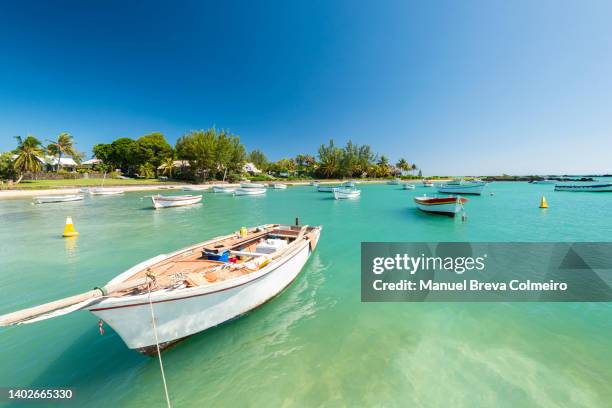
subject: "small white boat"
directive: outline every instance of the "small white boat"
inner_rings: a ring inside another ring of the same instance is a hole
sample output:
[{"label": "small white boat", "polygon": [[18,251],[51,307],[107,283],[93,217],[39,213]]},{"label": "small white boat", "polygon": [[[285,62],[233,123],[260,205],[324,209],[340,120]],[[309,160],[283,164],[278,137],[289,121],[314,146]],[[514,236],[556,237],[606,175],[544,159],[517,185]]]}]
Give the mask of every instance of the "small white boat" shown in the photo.
[{"label": "small white boat", "polygon": [[119,189],[103,188],[92,188],[94,189],[90,189],[89,194],[93,196],[95,195],[102,196],[107,196],[124,194],[124,191]]},{"label": "small white boat", "polygon": [[543,180],[535,180],[530,183],[534,184],[557,184],[557,181],[555,180],[545,179]]},{"label": "small white boat", "polygon": [[394,179],[387,182],[388,185],[399,185],[401,181],[401,179],[397,178]]},{"label": "small white boat", "polygon": [[612,183],[604,183],[582,182],[575,182],[571,183],[561,183],[555,185],[555,191],[560,191],[583,192],[612,192]]},{"label": "small white boat", "polygon": [[351,188],[355,187],[355,184],[357,184],[353,181],[349,181],[351,180],[344,182],[341,185],[342,187]]},{"label": "small white boat", "polygon": [[262,195],[266,194],[267,190],[266,188],[237,188],[234,193],[234,195],[239,196],[251,196]]},{"label": "small white boat", "polygon": [[337,189],[342,187],[338,185],[320,185],[317,187],[317,191],[320,192],[325,192],[330,193]]},{"label": "small white boat", "polygon": [[240,186],[242,188],[254,188],[259,189],[264,188],[264,190],[266,186],[263,184],[257,183],[253,183],[248,182],[244,183],[241,183]]},{"label": "small white boat", "polygon": [[151,197],[153,204],[154,208],[157,209],[183,206],[192,205],[198,203],[202,200],[202,195],[191,195],[169,196],[156,195]]},{"label": "small white boat", "polygon": [[344,199],[354,199],[359,198],[361,191],[362,190],[358,190],[351,188],[338,188],[333,191],[334,198],[337,200]]},{"label": "small white boat", "polygon": [[215,193],[233,193],[236,191],[236,187],[221,185],[215,185],[212,187],[212,191]]},{"label": "small white boat", "polygon": [[403,189],[408,190],[414,190],[415,188],[415,184],[411,183],[404,183],[403,185]]},{"label": "small white boat", "polygon": [[320,183],[320,182],[315,180],[315,181],[310,182],[309,185],[312,186],[318,187]]},{"label": "small white boat", "polygon": [[[162,350],[182,339],[243,315],[272,299],[295,280],[317,245],[323,227],[297,226],[269,224],[254,228],[243,228],[238,232],[203,242],[166,254],[159,255],[138,264],[118,275],[105,285],[85,293],[20,311],[0,316],[0,326],[30,323],[68,314],[77,310],[88,310],[103,322],[111,326],[128,347],[144,354],[157,354],[158,347]],[[277,302],[285,303],[291,308],[288,299],[278,298]],[[255,314],[250,319],[258,319]]]},{"label": "small white boat", "polygon": [[415,197],[414,201],[418,209],[425,212],[446,215],[453,217],[463,209],[463,204],[467,202],[467,199],[458,197],[432,197],[422,196],[420,197]]},{"label": "small white boat", "polygon": [[287,187],[287,185],[283,183],[272,183],[270,186],[271,188],[276,189],[286,189]]},{"label": "small white boat", "polygon": [[37,204],[52,203],[64,202],[79,201],[84,199],[84,195],[57,195],[53,196],[39,196],[34,198],[34,200]]},{"label": "small white boat", "polygon": [[81,193],[89,193],[90,189],[89,187],[82,187],[84,188],[80,188],[79,191]]},{"label": "small white boat", "polygon": [[181,189],[184,191],[206,191],[210,189],[212,187],[209,185],[188,185],[190,186],[185,186]]},{"label": "small white boat", "polygon": [[432,181],[428,180],[423,180],[423,187],[434,187],[434,183]]},{"label": "small white boat", "polygon": [[446,194],[462,194],[481,195],[482,191],[486,185],[486,183],[481,181],[479,182],[459,180],[454,180],[452,181],[441,185],[437,187],[438,192]]}]

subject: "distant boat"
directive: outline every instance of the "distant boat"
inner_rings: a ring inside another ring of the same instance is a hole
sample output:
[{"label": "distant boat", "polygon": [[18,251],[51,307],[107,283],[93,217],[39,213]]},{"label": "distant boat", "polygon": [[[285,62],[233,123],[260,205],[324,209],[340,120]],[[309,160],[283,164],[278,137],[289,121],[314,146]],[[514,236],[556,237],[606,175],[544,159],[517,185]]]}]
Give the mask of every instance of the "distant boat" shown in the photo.
[{"label": "distant boat", "polygon": [[482,181],[478,182],[459,180],[455,180],[441,185],[437,188],[438,192],[446,194],[463,194],[480,195],[482,191],[486,185],[486,183]]},{"label": "distant boat", "polygon": [[64,202],[79,201],[84,199],[84,195],[57,195],[53,196],[39,196],[34,198],[34,200],[37,204],[52,203]]},{"label": "distant boat", "polygon": [[342,187],[338,185],[319,185],[317,189],[319,193],[320,192],[326,192],[330,193],[337,189]]},{"label": "distant boat", "polygon": [[80,188],[79,191],[81,193],[89,193],[90,189],[89,187],[82,187],[84,188]]},{"label": "distant boat", "polygon": [[399,178],[396,178],[387,182],[388,185],[399,185],[401,181]]},{"label": "distant boat", "polygon": [[408,190],[413,190],[415,189],[415,185],[412,183],[404,183],[403,185],[403,189]]},{"label": "distant boat", "polygon": [[338,188],[333,191],[334,198],[337,200],[344,199],[354,199],[359,198],[361,191],[362,190],[358,190],[351,188]]},{"label": "distant boat", "polygon": [[555,184],[555,191],[561,191],[584,192],[612,192],[612,183],[565,183],[561,184]]},{"label": "distant boat", "polygon": [[248,196],[263,195],[267,192],[266,188],[237,188],[234,193],[234,195],[239,196],[243,196],[250,195]]},{"label": "distant boat", "polygon": [[94,188],[89,190],[89,194],[93,196],[93,195],[106,196],[115,195],[119,195],[124,193],[124,191],[119,189],[103,188]]},{"label": "distant boat", "polygon": [[181,189],[184,191],[205,191],[210,189],[210,185],[191,185],[189,186],[185,186]]},{"label": "distant boat", "polygon": [[234,193],[236,189],[236,187],[227,186],[223,185],[215,185],[212,187],[212,191],[215,193]]},{"label": "distant boat", "polygon": [[191,195],[171,196],[167,196],[157,195],[151,197],[153,204],[154,208],[157,209],[183,206],[192,205],[198,203],[202,200],[202,195]]},{"label": "distant boat", "polygon": [[415,197],[414,200],[418,209],[425,212],[446,215],[453,217],[463,209],[463,204],[467,202],[467,199],[458,197],[432,197],[422,196],[420,197]]},{"label": "distant boat", "polygon": [[270,186],[271,188],[276,189],[286,189],[287,187],[287,185],[282,183],[272,183]]},{"label": "distant boat", "polygon": [[319,186],[320,182],[316,180],[309,183],[310,186],[315,186],[315,187]]},{"label": "distant boat", "polygon": [[422,182],[423,186],[426,187],[434,187],[434,185],[433,181],[425,179]]},{"label": "distant boat", "polygon": [[532,184],[556,184],[557,182],[556,180],[546,179],[542,180],[538,180],[532,181]]},{"label": "distant boat", "polygon": [[241,183],[240,186],[242,188],[255,188],[259,189],[264,188],[264,190],[266,186],[264,184],[256,183],[244,182],[246,183]]},{"label": "distant boat", "polygon": [[340,185],[343,187],[347,187],[350,188],[355,187],[355,182],[349,180],[349,181],[344,182]]}]

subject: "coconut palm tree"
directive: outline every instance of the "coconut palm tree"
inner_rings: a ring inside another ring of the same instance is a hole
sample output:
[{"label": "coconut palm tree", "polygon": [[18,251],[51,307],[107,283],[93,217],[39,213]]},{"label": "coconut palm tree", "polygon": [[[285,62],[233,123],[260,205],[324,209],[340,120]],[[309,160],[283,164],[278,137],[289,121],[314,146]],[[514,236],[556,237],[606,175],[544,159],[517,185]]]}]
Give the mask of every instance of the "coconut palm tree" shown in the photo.
[{"label": "coconut palm tree", "polygon": [[418,169],[417,165],[413,163],[410,168],[410,169],[413,173]]},{"label": "coconut palm tree", "polygon": [[14,136],[18,142],[18,146],[14,152],[18,155],[13,163],[14,170],[20,175],[16,183],[17,184],[22,180],[24,173],[29,172],[35,173],[42,170],[41,156],[44,154],[42,149],[40,140],[29,134],[24,140],[21,136]]},{"label": "coconut palm tree", "polygon": [[154,169],[152,164],[150,163],[146,163],[141,165],[140,164],[138,171],[139,178],[150,179],[154,177]]},{"label": "coconut palm tree", "polygon": [[62,156],[71,156],[78,160],[79,155],[74,146],[74,142],[73,138],[70,134],[66,132],[61,132],[56,141],[49,140],[50,143],[47,148],[48,152],[59,159],[58,160],[56,168],[56,171],[59,171],[61,164],[61,160]]},{"label": "coconut palm tree", "polygon": [[168,158],[163,159],[160,166],[162,169],[162,174],[171,178],[172,178],[172,174],[174,167],[174,161],[172,157],[168,157]]},{"label": "coconut palm tree", "polygon": [[396,164],[396,168],[400,170],[401,171],[409,171],[411,168],[410,164],[403,158],[400,158]]}]

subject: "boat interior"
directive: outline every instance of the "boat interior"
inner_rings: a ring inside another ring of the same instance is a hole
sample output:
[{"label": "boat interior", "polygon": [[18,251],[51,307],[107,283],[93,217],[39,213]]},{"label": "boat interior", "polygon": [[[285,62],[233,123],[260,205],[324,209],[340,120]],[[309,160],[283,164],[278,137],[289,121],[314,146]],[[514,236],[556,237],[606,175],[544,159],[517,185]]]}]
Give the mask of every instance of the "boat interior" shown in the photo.
[{"label": "boat interior", "polygon": [[[151,290],[170,289],[180,289],[189,287],[206,286],[236,278],[257,271],[284,254],[291,252],[292,244],[301,239],[308,239],[313,250],[317,240],[315,235],[318,227],[273,224],[248,229],[244,228],[232,235],[193,246],[133,274],[125,282],[142,280],[145,276],[153,279]],[[147,283],[118,292],[113,292],[110,296],[122,296],[139,294],[148,291]]]}]

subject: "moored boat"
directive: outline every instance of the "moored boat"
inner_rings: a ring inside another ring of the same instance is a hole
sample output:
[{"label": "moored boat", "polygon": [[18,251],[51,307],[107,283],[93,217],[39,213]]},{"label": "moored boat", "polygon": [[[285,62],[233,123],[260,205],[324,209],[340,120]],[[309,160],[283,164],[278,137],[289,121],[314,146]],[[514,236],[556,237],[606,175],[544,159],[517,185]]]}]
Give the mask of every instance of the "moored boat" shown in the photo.
[{"label": "moored boat", "polygon": [[272,183],[270,186],[271,188],[276,189],[286,189],[287,187],[287,185],[283,183]]},{"label": "moored boat", "polygon": [[423,180],[423,182],[422,182],[424,187],[434,187],[434,183],[432,181],[428,180]]},{"label": "moored boat", "polygon": [[346,199],[354,199],[359,198],[361,191],[353,188],[338,188],[333,191],[334,198],[337,200]]},{"label": "moored boat", "polygon": [[330,193],[337,189],[342,187],[338,185],[320,185],[317,187],[317,191],[320,192],[325,192]]},{"label": "moored boat", "polygon": [[293,282],[316,247],[322,227],[268,224],[196,244],[169,254],[158,255],[135,266],[120,274],[100,288],[75,296],[32,308],[0,316],[0,326],[34,322],[66,314],[78,310],[88,310],[114,329],[128,347],[146,354],[156,354],[158,346],[163,349],[179,340],[240,316],[270,300]]},{"label": "moored boat", "polygon": [[43,196],[39,196],[34,198],[35,203],[40,204],[65,202],[80,201],[84,199],[83,195],[74,194],[72,195],[65,195]]},{"label": "moored boat", "polygon": [[463,194],[480,195],[482,191],[486,185],[486,183],[482,181],[478,182],[459,180],[453,180],[453,181],[440,185],[437,188],[438,192],[446,194]]},{"label": "moored boat", "polygon": [[206,191],[210,189],[211,188],[210,185],[188,185],[190,186],[185,186],[181,189],[184,191]]},{"label": "moored boat", "polygon": [[403,189],[408,190],[414,190],[415,188],[415,184],[411,183],[404,183],[403,185]]},{"label": "moored boat", "polygon": [[184,206],[191,205],[198,203],[202,200],[202,195],[191,195],[169,196],[156,195],[150,197],[153,203],[153,207],[156,209]]},{"label": "moored boat", "polygon": [[355,187],[355,182],[350,180],[342,183],[341,186],[345,188],[351,188]]},{"label": "moored boat", "polygon": [[239,196],[247,196],[263,195],[267,192],[266,188],[237,188],[234,193],[234,195]]},{"label": "moored boat", "polygon": [[432,197],[422,196],[420,197],[415,197],[414,200],[419,210],[426,212],[445,215],[453,217],[463,209],[463,204],[467,202],[467,198],[449,196],[451,197]]},{"label": "moored boat", "polygon": [[89,194],[93,196],[95,195],[100,196],[104,196],[117,195],[124,194],[124,191],[120,189],[107,188],[103,188],[102,187],[98,188],[94,188],[89,190]]},{"label": "moored boat", "polygon": [[398,178],[394,178],[394,179],[387,182],[388,185],[399,185],[401,181],[402,180]]},{"label": "moored boat", "polygon": [[223,185],[215,185],[212,187],[212,191],[215,193],[234,193],[236,189],[236,187],[229,186]]},{"label": "moored boat", "polygon": [[259,189],[267,187],[264,184],[258,183],[244,182],[246,183],[241,183],[240,186],[242,188],[255,188]]},{"label": "moored boat", "polygon": [[558,182],[555,180],[548,179],[545,179],[541,180],[535,180],[530,183],[534,184],[555,184]]},{"label": "moored boat", "polygon": [[555,185],[555,191],[560,191],[583,192],[612,192],[612,183],[601,183],[583,182],[581,183],[561,183]]}]

